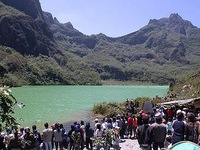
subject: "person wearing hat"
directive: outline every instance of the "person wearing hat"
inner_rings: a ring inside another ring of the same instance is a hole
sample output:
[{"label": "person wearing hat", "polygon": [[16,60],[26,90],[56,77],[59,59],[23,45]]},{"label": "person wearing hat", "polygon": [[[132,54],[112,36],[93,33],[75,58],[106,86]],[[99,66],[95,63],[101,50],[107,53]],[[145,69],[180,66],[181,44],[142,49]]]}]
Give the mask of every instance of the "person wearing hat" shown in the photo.
[{"label": "person wearing hat", "polygon": [[10,142],[10,141],[14,136],[14,134],[12,132],[12,128],[11,127],[7,127],[6,130],[6,135],[4,137],[4,143],[6,146],[7,147]]},{"label": "person wearing hat", "polygon": [[99,121],[99,119],[97,117],[95,120],[95,129],[97,129],[97,125],[100,124]]},{"label": "person wearing hat", "polygon": [[81,149],[79,148],[83,149],[82,146],[82,141],[83,143],[82,138],[80,127],[80,124],[76,124],[74,127],[74,131],[73,131],[71,136],[74,142],[74,148],[77,149]]},{"label": "person wearing hat", "polygon": [[164,148],[164,144],[167,132],[165,131],[167,131],[166,126],[163,122],[162,124],[162,116],[160,112],[159,112],[155,114],[155,118],[156,122],[151,125],[151,137],[153,144],[153,148],[154,150],[158,150],[158,146],[161,150],[161,148]]}]

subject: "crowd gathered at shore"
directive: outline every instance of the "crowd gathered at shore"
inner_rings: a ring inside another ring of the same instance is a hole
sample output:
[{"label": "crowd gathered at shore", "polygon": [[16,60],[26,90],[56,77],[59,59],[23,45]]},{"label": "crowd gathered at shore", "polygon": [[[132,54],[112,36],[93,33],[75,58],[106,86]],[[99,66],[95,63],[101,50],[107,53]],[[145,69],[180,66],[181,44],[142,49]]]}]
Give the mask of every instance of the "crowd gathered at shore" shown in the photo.
[{"label": "crowd gathered at shore", "polygon": [[19,127],[18,129],[11,127],[4,128],[0,125],[0,150],[45,150],[59,149],[61,150],[68,149],[72,150],[77,149],[89,149],[93,150],[108,149],[112,148],[117,150],[121,149],[119,145],[120,142],[124,142],[128,139],[137,139],[140,149],[145,150],[156,150],[164,148],[166,149],[181,141],[190,141],[200,146],[200,128],[198,116],[198,112],[196,112],[192,106],[190,107],[176,106],[170,107],[154,106],[151,113],[138,109],[139,104],[127,100],[125,106],[131,111],[128,113],[109,116],[102,118],[97,118],[92,122],[85,122],[82,120],[73,123],[70,129],[65,129],[64,124],[57,123],[49,125],[48,123],[44,123],[44,130],[39,133],[35,124],[31,127]]}]

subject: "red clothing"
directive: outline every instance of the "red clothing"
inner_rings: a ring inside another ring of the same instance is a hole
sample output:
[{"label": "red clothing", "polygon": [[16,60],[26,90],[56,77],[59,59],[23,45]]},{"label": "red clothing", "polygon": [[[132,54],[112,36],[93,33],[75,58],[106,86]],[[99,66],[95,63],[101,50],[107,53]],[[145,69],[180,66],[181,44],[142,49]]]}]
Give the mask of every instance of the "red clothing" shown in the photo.
[{"label": "red clothing", "polygon": [[173,118],[173,113],[172,109],[167,109],[167,114],[168,118]]},{"label": "red clothing", "polygon": [[133,125],[135,127],[139,126],[138,125],[138,121],[137,118],[134,118]]},{"label": "red clothing", "polygon": [[133,126],[133,119],[134,118],[130,117],[128,119],[128,126]]}]

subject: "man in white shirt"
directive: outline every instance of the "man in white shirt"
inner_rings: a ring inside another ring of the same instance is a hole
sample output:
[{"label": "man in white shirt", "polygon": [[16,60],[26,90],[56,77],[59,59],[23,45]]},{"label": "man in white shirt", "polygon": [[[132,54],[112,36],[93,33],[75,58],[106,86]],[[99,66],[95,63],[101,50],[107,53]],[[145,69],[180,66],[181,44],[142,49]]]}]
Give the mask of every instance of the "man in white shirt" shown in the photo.
[{"label": "man in white shirt", "polygon": [[45,123],[44,125],[45,129],[43,131],[43,141],[45,145],[45,149],[48,150],[52,150],[52,143],[53,129],[49,128],[48,127],[48,123]]},{"label": "man in white shirt", "polygon": [[107,122],[105,121],[105,117],[104,119],[103,117],[101,126],[103,130],[106,129],[107,129]]}]

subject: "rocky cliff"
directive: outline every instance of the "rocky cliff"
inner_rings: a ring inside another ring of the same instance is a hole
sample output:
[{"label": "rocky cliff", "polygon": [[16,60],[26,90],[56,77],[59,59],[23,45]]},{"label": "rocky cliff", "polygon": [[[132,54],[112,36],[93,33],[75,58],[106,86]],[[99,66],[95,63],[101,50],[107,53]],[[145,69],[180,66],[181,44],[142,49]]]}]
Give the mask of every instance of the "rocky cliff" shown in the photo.
[{"label": "rocky cliff", "polygon": [[43,20],[43,14],[39,0],[20,0],[20,2],[15,0],[0,0],[2,3],[8,6],[10,6],[26,14],[27,15],[31,16],[34,19],[39,19]]},{"label": "rocky cliff", "polygon": [[[6,84],[12,86],[28,84],[35,85],[60,84],[65,84],[69,85],[73,84],[86,84],[93,85],[100,84],[100,79],[98,74],[96,73],[85,64],[79,62],[74,59],[69,52],[64,51],[61,45],[57,44],[54,37],[50,27],[51,22],[46,22],[45,18],[42,11],[40,4],[38,0],[22,0],[18,1],[12,0],[0,0],[0,68],[0,74],[1,80],[0,84]],[[69,24],[65,24],[65,28],[70,30],[73,26]],[[56,20],[53,20],[52,24],[56,24]]]},{"label": "rocky cliff", "polygon": [[57,49],[59,49],[54,40],[53,35],[44,19],[43,14],[41,10],[40,4],[38,0],[34,1],[28,0],[22,0],[20,3],[14,0],[1,0],[0,3],[0,7],[1,11],[0,16],[0,45],[8,46],[13,48],[23,54],[40,55],[38,54],[48,55],[59,52]]}]

